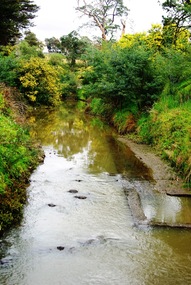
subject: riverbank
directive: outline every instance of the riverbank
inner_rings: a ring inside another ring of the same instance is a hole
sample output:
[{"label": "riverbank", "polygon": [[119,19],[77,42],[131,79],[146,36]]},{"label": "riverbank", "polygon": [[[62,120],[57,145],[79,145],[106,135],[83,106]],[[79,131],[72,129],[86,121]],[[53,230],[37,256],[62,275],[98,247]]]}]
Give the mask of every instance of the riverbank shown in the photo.
[{"label": "riverbank", "polygon": [[[118,140],[127,145],[138,159],[147,167],[151,170],[152,177],[154,181],[154,186],[153,190],[155,190],[163,194],[179,197],[191,197],[191,193],[190,189],[184,187],[184,182],[177,174],[168,164],[167,162],[163,160],[155,153],[154,149],[147,145],[142,144],[138,144],[128,139],[123,137],[119,137]],[[180,228],[191,229],[191,223],[183,223],[159,221],[148,220],[144,212],[140,196],[135,188],[125,191],[129,206],[135,225],[139,226],[140,225],[156,227]]]},{"label": "riverbank", "polygon": [[137,158],[143,162],[147,167],[151,169],[151,171],[153,178],[155,182],[154,189],[162,193],[166,193],[167,195],[178,196],[191,196],[191,192],[190,189],[184,187],[184,182],[177,174],[168,163],[160,158],[150,146],[143,144],[138,144],[124,137],[119,137],[119,141],[120,141],[126,144],[134,153]]},{"label": "riverbank", "polygon": [[29,184],[29,179],[32,172],[44,159],[44,153],[39,143],[32,139],[26,126],[25,118],[27,107],[21,99],[18,91],[13,88],[2,86],[0,86],[0,139],[1,143],[0,150],[0,214],[0,236],[14,225],[19,224],[22,218],[23,208],[27,200],[27,196],[26,189]]}]

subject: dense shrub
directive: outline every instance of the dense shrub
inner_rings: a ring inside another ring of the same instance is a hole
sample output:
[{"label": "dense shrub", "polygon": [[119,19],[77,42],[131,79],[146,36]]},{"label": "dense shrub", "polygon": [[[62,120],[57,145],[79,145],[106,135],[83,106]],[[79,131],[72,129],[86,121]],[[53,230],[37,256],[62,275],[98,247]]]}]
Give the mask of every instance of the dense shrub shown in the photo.
[{"label": "dense shrub", "polygon": [[163,86],[160,77],[155,72],[155,67],[151,59],[151,53],[143,47],[134,46],[126,48],[105,46],[100,50],[90,50],[86,59],[89,65],[82,75],[82,90],[83,94],[87,94],[86,97],[93,97],[101,98],[104,102],[109,104],[116,110],[123,109],[123,108],[131,110],[136,108],[138,110],[152,106],[153,102],[158,98]]},{"label": "dense shrub", "polygon": [[19,75],[19,82],[20,80],[19,88],[21,92],[25,95],[29,102],[34,104],[55,105],[59,102],[61,95],[61,86],[59,82],[59,76],[57,69],[52,66],[46,60],[39,58],[33,57],[26,61],[20,61],[19,71],[18,69]]},{"label": "dense shrub", "polygon": [[0,234],[7,228],[11,225],[18,222],[21,218],[23,206],[26,200],[26,193],[25,189],[27,181],[31,171],[37,164],[39,153],[39,148],[35,147],[31,140],[27,130],[15,123],[12,117],[5,112],[5,103],[2,94],[0,94],[0,164]]},{"label": "dense shrub", "polygon": [[12,54],[8,56],[3,56],[5,55],[0,54],[0,83],[4,83],[10,86],[14,86],[16,85],[17,71],[18,65],[18,61]]}]

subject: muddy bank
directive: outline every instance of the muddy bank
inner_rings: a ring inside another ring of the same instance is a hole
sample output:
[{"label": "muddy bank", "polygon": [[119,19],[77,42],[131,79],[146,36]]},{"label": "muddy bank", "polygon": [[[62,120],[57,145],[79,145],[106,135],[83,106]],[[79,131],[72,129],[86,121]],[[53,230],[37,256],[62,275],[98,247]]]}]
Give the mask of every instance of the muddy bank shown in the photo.
[{"label": "muddy bank", "polygon": [[170,166],[158,156],[156,155],[154,151],[150,146],[141,144],[137,144],[125,138],[121,137],[118,140],[124,143],[134,152],[135,156],[143,162],[147,167],[151,169],[151,171],[154,181],[154,189],[162,193],[166,193],[167,195],[178,196],[191,196],[191,191],[188,189],[184,187],[184,182]]}]

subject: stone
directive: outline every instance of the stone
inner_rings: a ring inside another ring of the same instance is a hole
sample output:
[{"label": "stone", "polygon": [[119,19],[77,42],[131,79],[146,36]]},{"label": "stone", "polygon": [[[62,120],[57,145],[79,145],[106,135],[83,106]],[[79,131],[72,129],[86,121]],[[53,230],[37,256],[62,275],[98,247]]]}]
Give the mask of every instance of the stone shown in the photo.
[{"label": "stone", "polygon": [[67,192],[71,193],[78,193],[78,190],[72,189]]},{"label": "stone", "polygon": [[81,199],[86,199],[88,197],[84,196],[76,196],[78,195],[74,196],[74,198]]},{"label": "stone", "polygon": [[66,248],[63,246],[57,246],[57,249],[60,251],[64,250]]},{"label": "stone", "polygon": [[52,203],[49,203],[48,206],[51,207],[56,207],[56,205]]}]

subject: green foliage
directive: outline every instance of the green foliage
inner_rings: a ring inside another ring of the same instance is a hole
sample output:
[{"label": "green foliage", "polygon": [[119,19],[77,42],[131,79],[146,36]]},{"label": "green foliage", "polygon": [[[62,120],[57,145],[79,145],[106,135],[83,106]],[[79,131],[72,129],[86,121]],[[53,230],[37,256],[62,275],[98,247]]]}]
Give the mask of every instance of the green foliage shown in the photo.
[{"label": "green foliage", "polygon": [[88,43],[87,42],[85,39],[79,37],[78,33],[75,31],[73,31],[67,35],[61,37],[60,40],[60,47],[62,52],[66,57],[69,63],[72,68],[76,65],[76,60],[81,58],[82,55],[85,51],[85,49]]},{"label": "green foliage", "polygon": [[174,93],[174,88],[176,83],[177,84],[183,80],[183,76],[184,74],[188,68],[188,62],[189,64],[188,58],[188,54],[186,54],[178,50],[171,48],[167,48],[169,49],[163,49],[162,53],[157,55],[155,59],[155,64],[157,71],[158,75],[160,75],[164,82],[170,84],[170,88],[172,93]]},{"label": "green foliage", "polygon": [[30,0],[8,0],[10,1],[5,0],[1,0],[0,3],[1,18],[0,25],[0,45],[4,46],[10,43],[15,43],[19,36],[21,38],[21,34],[20,30],[28,27],[31,25],[30,21],[35,17],[35,13],[37,12],[39,7]]},{"label": "green foliage", "polygon": [[61,94],[61,87],[59,81],[59,76],[57,69],[50,65],[46,60],[39,58],[32,57],[28,61],[24,60],[20,62],[19,72],[19,76],[20,84],[19,86],[20,90],[25,96],[30,103],[37,104],[51,105],[55,105],[59,102]]},{"label": "green foliage", "polygon": [[44,46],[44,44],[40,41],[39,41],[34,33],[30,31],[26,31],[25,34],[24,41],[25,41],[30,45],[28,46],[35,47],[38,49],[42,50]]},{"label": "green foliage", "polygon": [[95,49],[89,50],[89,53],[86,59],[88,62],[88,67],[82,75],[82,89],[83,93],[91,97],[100,97],[106,104],[110,104],[115,109],[121,109],[125,108],[138,110],[142,108],[146,108],[152,106],[153,102],[157,99],[162,89],[163,85],[159,76],[156,74],[154,65],[150,58],[151,57],[151,53],[143,47],[133,46],[126,48],[107,46],[101,50]]},{"label": "green foliage", "polygon": [[166,13],[165,17],[164,15],[163,18],[163,22],[164,26],[170,25],[171,24],[175,24],[177,27],[177,29],[184,27],[186,28],[190,28],[191,10],[191,5],[190,1],[174,0],[168,0],[166,1],[162,1],[162,7]]},{"label": "green foliage", "polygon": [[93,98],[90,104],[91,112],[96,115],[103,115],[105,112],[105,107],[103,102],[101,98]]},{"label": "green foliage", "polygon": [[45,40],[45,43],[49,53],[60,53],[61,51],[61,45],[60,40],[54,37],[50,38],[46,38]]},{"label": "green foliage", "polygon": [[65,56],[61,55],[63,54],[57,53],[50,53],[47,57],[50,65],[57,67],[60,66],[64,68],[66,68],[66,61]]},{"label": "green foliage", "polygon": [[5,102],[2,94],[0,92],[0,113],[4,113],[3,112],[5,108]]},{"label": "green foliage", "polygon": [[0,138],[1,143],[0,148],[0,167],[1,173],[5,173],[5,174],[9,172],[11,177],[17,178],[21,176],[23,172],[25,172],[27,168],[27,164],[29,163],[30,157],[27,157],[27,147],[19,143],[23,142],[23,141],[27,143],[28,138],[24,130],[14,123],[11,119],[6,117],[2,115],[0,115],[0,131],[1,129]]},{"label": "green foliage", "polygon": [[62,97],[62,98],[71,97],[77,96],[78,80],[77,75],[73,72],[67,69],[63,69],[59,76],[60,76],[61,87]]},{"label": "green foliage", "polygon": [[30,43],[26,40],[23,40],[17,45],[14,52],[16,57],[20,59],[18,60],[24,59],[28,60],[33,57],[37,57],[44,58],[44,55],[42,51],[42,48],[38,47],[39,46],[28,44]]},{"label": "green foliage", "polygon": [[16,124],[10,116],[2,114],[4,110],[6,104],[1,93],[0,98],[0,167],[0,234],[11,225],[18,222],[21,218],[23,206],[26,200],[26,193],[25,191],[26,183],[32,169],[36,167],[39,153],[39,149],[35,148],[33,145],[27,130]]},{"label": "green foliage", "polygon": [[48,56],[48,60],[49,64],[55,68],[57,69],[59,81],[60,82],[62,98],[71,97],[76,97],[77,92],[79,83],[78,76],[77,72],[71,70],[66,62],[65,56],[62,54],[57,53],[53,53]]},{"label": "green foliage", "polygon": [[4,83],[10,86],[15,86],[16,82],[17,74],[18,62],[16,58],[15,58],[13,54],[8,55],[10,56],[5,56],[0,54],[0,83]]},{"label": "green foliage", "polygon": [[162,7],[165,12],[165,15],[163,15],[163,45],[167,47],[174,46],[180,49],[185,49],[188,45],[190,37],[190,32],[189,32],[191,25],[190,26],[191,14],[191,4],[189,0],[188,1],[170,0],[172,1],[167,0],[169,1],[162,1]]},{"label": "green foliage", "polygon": [[[164,158],[168,159],[171,163],[181,174],[187,181],[190,181],[191,177],[191,114],[190,112],[191,102],[184,104],[178,107],[173,107],[169,104],[164,105],[164,100],[160,101],[151,111],[148,117],[142,117],[139,121],[139,125],[138,132],[143,142],[148,143],[154,145],[162,153]],[[157,107],[160,103],[161,108]]]},{"label": "green foliage", "polygon": [[[129,133],[135,131],[136,123],[136,117],[134,116],[132,111],[130,112],[129,110],[123,109],[124,110],[117,111],[114,115],[112,120],[115,127],[120,134],[124,134]],[[135,116],[137,112],[138,111],[135,111]]]}]

